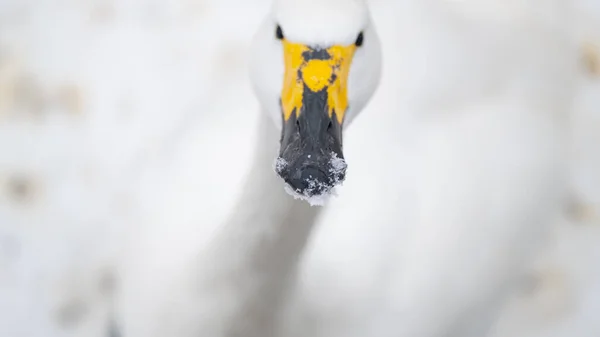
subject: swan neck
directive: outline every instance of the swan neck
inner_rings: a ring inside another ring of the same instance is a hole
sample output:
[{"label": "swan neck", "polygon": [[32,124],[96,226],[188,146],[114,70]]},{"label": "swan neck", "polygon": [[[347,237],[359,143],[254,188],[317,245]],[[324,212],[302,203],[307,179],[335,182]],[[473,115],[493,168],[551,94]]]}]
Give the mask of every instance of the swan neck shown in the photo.
[{"label": "swan neck", "polygon": [[209,307],[211,298],[217,307],[223,300],[222,295],[236,299],[236,304],[219,313],[217,318],[210,319],[208,324],[216,329],[213,336],[235,336],[239,333],[249,337],[268,336],[267,327],[275,321],[282,301],[295,273],[298,260],[305,246],[317,217],[320,207],[310,207],[306,202],[295,200],[285,192],[282,181],[273,169],[273,163],[277,155],[279,140],[278,132],[272,121],[268,119],[266,114],[262,114],[258,130],[254,161],[239,198],[228,221],[221,227],[210,242],[207,252],[202,255],[203,261],[200,265],[200,285],[204,300]]},{"label": "swan neck", "polygon": [[[279,133],[272,122],[262,114],[259,124],[255,152],[254,161],[247,177],[240,196],[233,209],[232,216],[223,228],[221,239],[226,240],[237,240],[226,245],[224,241],[220,246],[235,247],[240,253],[248,257],[255,256],[255,263],[269,261],[269,267],[263,266],[267,269],[275,269],[293,265],[293,261],[301,252],[313,226],[320,207],[311,207],[305,201],[296,200],[285,192],[283,180],[276,174],[273,165],[279,149]],[[275,262],[283,264],[278,266]]]}]

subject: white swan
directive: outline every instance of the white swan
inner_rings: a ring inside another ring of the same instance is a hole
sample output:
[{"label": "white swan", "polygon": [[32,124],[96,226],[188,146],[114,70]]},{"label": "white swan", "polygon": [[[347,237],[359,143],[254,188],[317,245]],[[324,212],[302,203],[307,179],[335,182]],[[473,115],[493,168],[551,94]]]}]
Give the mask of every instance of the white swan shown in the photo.
[{"label": "white swan", "polygon": [[[253,40],[250,56],[251,79],[261,107],[258,135],[252,166],[231,216],[216,232],[195,264],[199,268],[191,273],[197,276],[191,283],[193,306],[169,306],[159,323],[147,322],[143,332],[125,329],[126,336],[163,336],[167,335],[225,337],[233,336],[264,337],[274,335],[280,306],[287,286],[293,281],[296,264],[309,236],[319,209],[286,193],[284,186],[289,185],[296,196],[309,199],[327,194],[344,176],[342,144],[342,128],[348,126],[368,102],[378,86],[381,65],[379,41],[366,4],[361,0],[276,0]],[[278,165],[274,165],[279,153]]]},{"label": "white swan", "polygon": [[[342,158],[342,128],[347,127],[367,103],[378,85],[380,73],[380,48],[378,38],[365,2],[360,0],[279,0],[274,2],[271,12],[259,29],[252,44],[250,69],[253,86],[261,104],[260,127],[254,162],[232,216],[211,241],[200,264],[198,284],[199,290],[198,299],[206,310],[196,319],[203,335],[216,337],[223,336],[262,337],[272,335],[285,288],[293,278],[297,261],[309,236],[319,209],[293,198],[284,191],[284,181],[273,171],[273,163],[278,153],[290,165],[277,168],[278,172],[295,191],[304,196],[311,197],[324,193],[339,179],[343,179],[343,170],[336,170],[334,157]],[[316,185],[304,184],[309,179],[316,179]]]}]

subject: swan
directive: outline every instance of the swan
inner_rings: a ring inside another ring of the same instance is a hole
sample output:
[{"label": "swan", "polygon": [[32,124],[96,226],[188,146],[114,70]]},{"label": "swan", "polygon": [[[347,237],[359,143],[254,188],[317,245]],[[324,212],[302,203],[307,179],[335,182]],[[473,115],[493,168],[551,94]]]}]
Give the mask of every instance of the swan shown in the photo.
[{"label": "swan", "polygon": [[261,108],[258,135],[252,167],[232,215],[211,241],[199,264],[201,268],[198,274],[199,298],[207,310],[196,320],[204,336],[268,336],[274,334],[277,315],[287,287],[293,280],[296,265],[320,210],[296,198],[307,200],[327,194],[344,176],[342,133],[365,107],[378,86],[381,69],[379,40],[365,1],[358,0],[277,0],[253,39],[250,60],[250,76],[254,91],[260,102]]},{"label": "swan", "polygon": [[125,327],[125,336],[164,336],[168,335],[226,337],[232,336],[263,337],[275,335],[279,312],[287,288],[294,280],[296,266],[321,208],[323,201],[345,177],[346,164],[344,159],[342,134],[363,109],[377,89],[381,72],[380,43],[365,0],[276,0],[255,34],[248,57],[252,87],[260,103],[258,127],[254,153],[248,174],[229,218],[217,228],[188,273],[196,276],[184,286],[193,294],[189,300],[196,304],[166,306],[159,322],[146,321],[141,328]]},{"label": "swan", "polygon": [[287,287],[292,283],[297,262],[310,234],[320,209],[308,203],[328,194],[335,185],[344,179],[345,169],[342,134],[367,104],[378,86],[381,70],[381,56],[379,40],[365,0],[276,0],[253,40],[250,55],[250,76],[252,85],[261,107],[258,135],[252,167],[232,215],[213,238],[203,256],[198,273],[199,298],[207,310],[196,320],[204,336],[268,336],[274,334],[278,313]]}]

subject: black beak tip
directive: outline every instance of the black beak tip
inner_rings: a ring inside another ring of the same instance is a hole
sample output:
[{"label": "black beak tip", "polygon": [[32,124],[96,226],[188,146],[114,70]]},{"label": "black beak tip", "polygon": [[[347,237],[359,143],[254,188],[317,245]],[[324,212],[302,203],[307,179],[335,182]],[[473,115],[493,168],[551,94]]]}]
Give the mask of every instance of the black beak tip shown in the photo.
[{"label": "black beak tip", "polygon": [[345,178],[346,169],[346,165],[344,161],[336,156],[332,156],[329,160],[325,161],[324,165],[317,162],[307,163],[299,163],[299,165],[284,165],[285,161],[280,158],[276,161],[275,170],[288,186],[295,194],[304,198],[310,198],[329,194],[332,189],[343,182]]}]

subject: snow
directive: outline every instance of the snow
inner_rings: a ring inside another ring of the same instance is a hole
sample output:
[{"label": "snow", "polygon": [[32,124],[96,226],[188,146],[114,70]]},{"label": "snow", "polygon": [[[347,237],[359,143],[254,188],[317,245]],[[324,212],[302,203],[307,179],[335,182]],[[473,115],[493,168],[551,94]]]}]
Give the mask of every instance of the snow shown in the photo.
[{"label": "snow", "polygon": [[[185,279],[189,264],[229,212],[244,176],[244,165],[250,162],[258,106],[248,82],[245,56],[250,38],[270,3],[266,0],[253,1],[231,0],[125,1],[93,0],[38,1],[0,0],[0,337],[106,336],[111,320],[143,326],[145,320],[157,320],[157,307],[187,293],[174,285]],[[300,277],[303,285],[291,310],[298,318],[297,336],[362,337],[373,321],[391,326],[394,322],[377,320],[390,293],[389,276],[400,269],[392,258],[408,238],[409,229],[395,223],[411,223],[415,155],[412,140],[417,130],[411,114],[386,115],[386,110],[408,106],[397,95],[402,91],[411,100],[439,104],[483,90],[472,77],[459,84],[443,82],[464,69],[450,47],[457,45],[477,51],[464,40],[443,40],[438,26],[412,27],[436,40],[436,48],[398,58],[400,32],[401,18],[416,14],[409,5],[393,5],[393,0],[372,0],[372,8],[384,46],[384,81],[367,110],[344,132],[344,153],[352,170],[337,198],[330,200],[306,253]],[[530,337],[597,337],[600,327],[595,314],[600,307],[600,230],[600,113],[600,76],[589,63],[573,106],[574,135],[572,141],[572,203],[531,270],[529,278],[501,314],[492,335]],[[600,6],[597,0],[579,0],[575,32],[576,40],[592,49],[600,47]],[[449,97],[431,97],[430,93],[449,86],[457,87]],[[465,13],[477,13],[482,8],[462,2]],[[389,193],[391,180],[395,189],[406,192],[401,195]],[[401,82],[392,74],[405,74]],[[487,64],[472,64],[484,70]]]},{"label": "snow", "polygon": [[289,165],[289,164],[286,160],[281,157],[277,157],[274,162],[274,167],[273,167],[276,173],[279,173]]},{"label": "snow", "polygon": [[[300,191],[295,189],[288,184],[284,184],[284,190],[291,196],[297,200],[302,200],[307,202],[311,206],[324,206],[329,199],[330,193],[325,193],[316,195],[308,195],[309,192],[305,193],[300,193]],[[319,182],[313,181],[308,181],[310,185],[309,186],[308,190],[313,190]]]},{"label": "snow", "polygon": [[[337,177],[340,174],[346,170],[347,166],[346,162],[343,158],[339,158],[336,153],[331,152],[331,156],[330,163],[331,167],[329,171],[332,174]],[[335,182],[339,182],[339,180]]]},{"label": "snow", "polygon": [[[338,157],[336,153],[332,152],[330,155],[331,159],[329,161],[330,167],[328,171],[333,178],[331,184],[322,182],[317,179],[311,179],[312,176],[306,179],[308,186],[304,191],[300,191],[300,189],[295,189],[288,184],[283,182],[285,191],[296,200],[301,200],[305,201],[312,206],[324,206],[330,198],[332,196],[337,196],[336,187],[341,186],[344,182],[347,165],[344,159]],[[279,157],[274,161],[274,168],[277,173],[279,173],[289,164],[283,158]],[[323,192],[319,194],[314,193],[315,190]],[[308,158],[312,157],[308,154]]]}]

